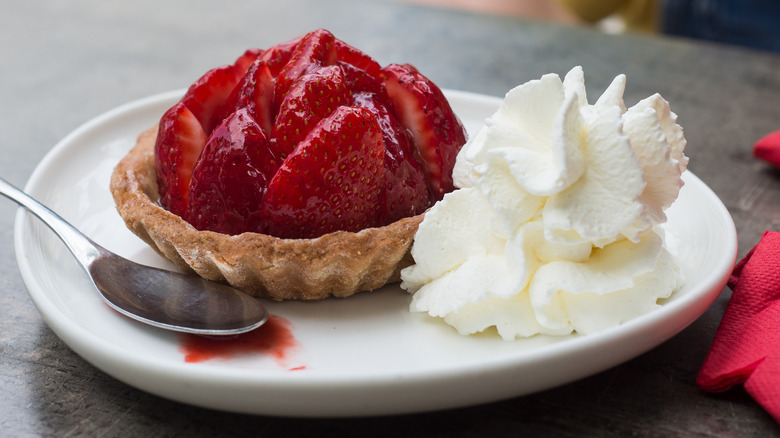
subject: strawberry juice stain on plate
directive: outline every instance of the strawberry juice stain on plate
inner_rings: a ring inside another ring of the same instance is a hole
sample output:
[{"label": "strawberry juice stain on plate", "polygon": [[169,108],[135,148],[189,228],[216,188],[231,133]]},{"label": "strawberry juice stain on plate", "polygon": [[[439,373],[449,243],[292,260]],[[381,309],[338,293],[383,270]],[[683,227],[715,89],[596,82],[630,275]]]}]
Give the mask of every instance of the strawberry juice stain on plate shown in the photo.
[{"label": "strawberry juice stain on plate", "polygon": [[[234,336],[218,337],[201,336],[188,334],[180,336],[180,350],[184,355],[184,362],[195,363],[218,359],[226,360],[239,356],[258,354],[272,356],[280,365],[284,365],[290,354],[294,352],[300,345],[293,335],[291,330],[292,324],[285,318],[275,315],[270,315],[268,321],[260,327],[250,332]],[[290,371],[305,369],[305,366],[290,367]]]}]

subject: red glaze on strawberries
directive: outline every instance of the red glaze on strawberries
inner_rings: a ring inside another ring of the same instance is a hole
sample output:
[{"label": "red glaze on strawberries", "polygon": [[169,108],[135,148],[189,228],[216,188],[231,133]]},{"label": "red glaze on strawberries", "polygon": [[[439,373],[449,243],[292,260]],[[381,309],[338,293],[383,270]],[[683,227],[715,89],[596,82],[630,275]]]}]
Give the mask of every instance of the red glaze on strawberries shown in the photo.
[{"label": "red glaze on strawberries", "polygon": [[381,67],[374,59],[357,49],[340,40],[335,39],[334,45],[335,43],[336,58],[340,61],[363,71],[375,79],[379,79],[379,75]]},{"label": "red glaze on strawberries", "polygon": [[244,74],[252,63],[260,57],[265,52],[261,49],[256,48],[252,48],[246,50],[244,54],[237,59],[234,64],[236,68],[239,75],[240,76]]},{"label": "red glaze on strawberries", "polygon": [[329,117],[321,121],[306,137],[287,159],[269,184],[264,202],[264,210],[270,227],[269,234],[284,238],[315,237],[338,230],[357,231],[375,225],[379,214],[379,199],[383,184],[383,161],[384,153],[381,131],[375,119],[367,109],[341,106]]},{"label": "red glaze on strawberries", "polygon": [[386,225],[401,218],[419,214],[453,188],[451,174],[456,155],[465,142],[465,131],[438,87],[411,66],[395,64],[382,68],[373,58],[334,37],[330,32],[320,29],[265,50],[249,49],[232,64],[212,69],[192,85],[180,102],[162,116],[155,150],[160,202],[166,209],[187,219],[196,228],[230,234],[252,231],[287,238],[311,238],[338,230],[353,231]]},{"label": "red glaze on strawberries", "polygon": [[326,30],[319,29],[304,36],[292,52],[289,60],[286,64],[280,71],[276,79],[276,96],[277,102],[281,102],[288,91],[300,77],[306,74],[317,70],[323,66],[332,65],[337,61],[335,47],[335,36]]},{"label": "red glaze on strawberries", "polygon": [[391,110],[391,104],[379,94],[360,92],[354,95],[355,105],[367,109],[374,115],[381,129],[384,143],[384,149],[385,189],[382,194],[380,223],[386,224],[402,218],[422,213],[431,205],[431,199],[422,170],[415,157],[415,152],[409,141],[406,131],[401,125]]},{"label": "red glaze on strawberries", "polygon": [[395,106],[396,112],[401,122],[409,131],[424,163],[423,169],[435,200],[440,200],[444,194],[453,190],[452,173],[458,151],[466,141],[467,135],[464,128],[450,107],[444,95],[436,85],[410,65],[390,64],[382,69],[381,73],[388,93]]},{"label": "red glaze on strawberries", "polygon": [[266,63],[260,59],[255,59],[248,67],[242,79],[233,90],[224,105],[221,120],[238,110],[246,108],[264,131],[266,135],[270,135],[274,121],[273,102],[275,81]]},{"label": "red glaze on strawberries", "polygon": [[287,64],[291,57],[293,52],[300,42],[307,35],[304,35],[283,43],[281,43],[268,49],[261,55],[261,59],[267,64],[271,72],[274,77],[278,76],[282,68]]},{"label": "red glaze on strawberries", "polygon": [[182,103],[177,103],[165,113],[161,119],[155,146],[155,167],[158,178],[158,188],[161,204],[171,212],[180,216],[186,217],[187,208],[192,171],[207,140],[207,136],[195,115]]},{"label": "red glaze on strawberries", "polygon": [[186,220],[198,229],[216,231],[228,234],[239,234],[246,231],[264,231],[257,226],[263,223],[258,206],[262,205],[267,185],[273,176],[280,163],[268,146],[268,140],[262,129],[252,117],[247,109],[243,108],[234,113],[226,119],[214,130],[207,143],[193,172]]},{"label": "red glaze on strawberries", "polygon": [[342,71],[338,66],[326,66],[304,75],[295,82],[283,99],[273,127],[273,146],[277,155],[283,158],[290,154],[311,129],[321,120],[334,112],[338,107],[351,105],[352,101],[351,93],[346,85]]},{"label": "red glaze on strawberries", "polygon": [[227,99],[237,84],[240,78],[238,70],[234,65],[226,65],[210,70],[195,82],[188,90],[182,99],[182,103],[197,117],[206,133],[210,133],[220,121],[219,117],[223,114],[223,108]]}]

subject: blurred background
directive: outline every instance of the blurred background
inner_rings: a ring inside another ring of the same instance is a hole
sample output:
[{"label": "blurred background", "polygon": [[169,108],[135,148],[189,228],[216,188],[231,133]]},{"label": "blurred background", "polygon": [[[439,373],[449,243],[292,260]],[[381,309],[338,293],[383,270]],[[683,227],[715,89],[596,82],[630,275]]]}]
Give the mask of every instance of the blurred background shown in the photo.
[{"label": "blurred background", "polygon": [[656,33],[737,45],[763,50],[780,51],[780,1],[776,0],[400,0],[412,3],[477,12],[568,24],[594,27],[607,33],[622,33],[627,32]]}]

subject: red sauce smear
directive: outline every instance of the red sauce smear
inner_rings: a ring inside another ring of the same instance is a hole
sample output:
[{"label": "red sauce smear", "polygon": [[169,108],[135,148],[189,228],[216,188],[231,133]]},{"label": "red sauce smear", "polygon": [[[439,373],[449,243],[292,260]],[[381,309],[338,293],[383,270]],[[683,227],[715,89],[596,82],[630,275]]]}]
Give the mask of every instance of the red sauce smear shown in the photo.
[{"label": "red sauce smear", "polygon": [[[241,355],[256,354],[271,355],[277,362],[283,365],[289,357],[300,345],[291,332],[292,324],[285,318],[271,314],[268,321],[260,327],[250,332],[232,336],[201,336],[189,334],[180,336],[180,349],[184,354],[184,361],[190,363],[202,362],[217,359],[227,360]],[[296,366],[290,371],[305,369],[305,366]]]}]

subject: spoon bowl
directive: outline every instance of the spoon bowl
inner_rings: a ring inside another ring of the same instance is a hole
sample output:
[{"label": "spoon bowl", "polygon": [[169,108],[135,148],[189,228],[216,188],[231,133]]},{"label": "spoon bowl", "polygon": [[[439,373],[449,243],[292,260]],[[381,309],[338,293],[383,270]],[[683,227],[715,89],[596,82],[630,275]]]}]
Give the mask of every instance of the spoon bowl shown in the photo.
[{"label": "spoon bowl", "polygon": [[28,210],[41,220],[62,240],[79,263],[107,304],[117,311],[131,318],[156,327],[181,332],[205,335],[235,335],[253,330],[266,322],[269,315],[264,306],[256,299],[227,285],[206,280],[194,275],[188,275],[139,264],[117,255],[97,244],[48,208],[0,177],[0,193]]}]

